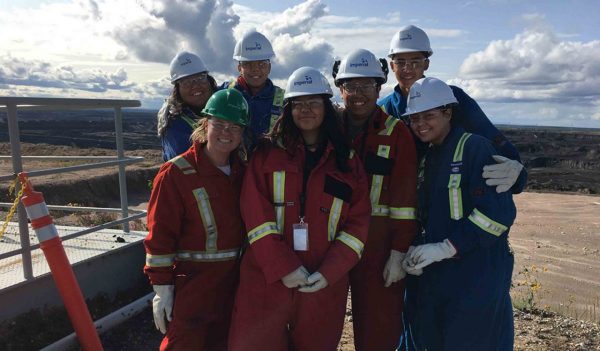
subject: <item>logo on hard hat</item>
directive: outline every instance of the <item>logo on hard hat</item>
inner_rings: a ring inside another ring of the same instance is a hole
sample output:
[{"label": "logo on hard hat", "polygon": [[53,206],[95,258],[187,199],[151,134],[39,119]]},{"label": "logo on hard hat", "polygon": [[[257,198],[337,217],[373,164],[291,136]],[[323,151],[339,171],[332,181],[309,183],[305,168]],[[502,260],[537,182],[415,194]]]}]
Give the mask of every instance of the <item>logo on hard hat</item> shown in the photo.
[{"label": "logo on hard hat", "polygon": [[418,92],[414,92],[414,95],[412,95],[411,94],[410,99],[412,99],[416,98],[421,97],[421,93],[417,91]]},{"label": "logo on hard hat", "polygon": [[305,76],[305,80],[303,81],[298,81],[294,82],[294,86],[300,86],[306,84],[312,84],[312,77],[308,76]]},{"label": "logo on hard hat", "polygon": [[412,37],[410,33],[407,33],[406,36],[402,37],[402,35],[399,39],[400,41],[407,40],[411,40],[412,38]]},{"label": "logo on hard hat", "polygon": [[186,57],[185,60],[180,63],[180,66],[185,66],[183,65],[191,64],[192,62],[190,58],[188,57]]},{"label": "logo on hard hat", "polygon": [[244,48],[248,51],[261,50],[262,48],[261,44],[257,42],[255,42],[255,46],[253,47],[249,46]]},{"label": "logo on hard hat", "polygon": [[350,67],[368,67],[368,62],[365,58],[361,58],[361,62],[359,63],[352,63],[351,62]]}]

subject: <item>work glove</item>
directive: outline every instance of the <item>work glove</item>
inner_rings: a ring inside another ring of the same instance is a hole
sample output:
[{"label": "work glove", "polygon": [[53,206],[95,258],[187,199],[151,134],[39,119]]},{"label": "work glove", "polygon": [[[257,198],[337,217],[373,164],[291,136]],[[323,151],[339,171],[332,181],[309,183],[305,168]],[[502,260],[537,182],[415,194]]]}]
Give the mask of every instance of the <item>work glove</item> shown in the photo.
[{"label": "work glove", "polygon": [[419,276],[423,273],[423,269],[415,269],[410,258],[412,253],[416,247],[414,246],[410,246],[402,262],[402,267],[406,272],[407,273],[412,275]]},{"label": "work glove", "polygon": [[326,287],[327,287],[328,283],[326,279],[322,274],[317,271],[309,276],[308,279],[308,284],[305,285],[299,289],[298,290],[298,291],[306,293],[311,293],[316,292]]},{"label": "work glove", "polygon": [[435,262],[438,262],[453,257],[457,252],[457,251],[449,240],[446,239],[442,242],[425,244],[417,246],[409,255],[409,264],[415,269],[421,269]]},{"label": "work glove", "polygon": [[517,161],[498,155],[492,155],[493,158],[498,164],[484,166],[482,175],[486,180],[486,184],[490,186],[496,186],[497,193],[505,192],[511,188],[517,180],[523,168],[523,165]]},{"label": "work glove", "polygon": [[174,298],[174,285],[152,285],[155,292],[152,304],[153,308],[153,313],[155,325],[158,330],[165,334],[167,330],[167,321],[172,321],[172,313]]},{"label": "work glove", "polygon": [[391,250],[390,255],[385,265],[383,272],[383,277],[385,282],[384,286],[389,287],[393,283],[398,282],[406,276],[406,272],[402,267],[402,263],[404,259],[406,254],[396,250]]},{"label": "work glove", "polygon": [[309,277],[309,273],[304,266],[300,266],[299,268],[285,276],[281,279],[283,284],[288,288],[293,288],[306,285],[308,282],[307,278]]}]

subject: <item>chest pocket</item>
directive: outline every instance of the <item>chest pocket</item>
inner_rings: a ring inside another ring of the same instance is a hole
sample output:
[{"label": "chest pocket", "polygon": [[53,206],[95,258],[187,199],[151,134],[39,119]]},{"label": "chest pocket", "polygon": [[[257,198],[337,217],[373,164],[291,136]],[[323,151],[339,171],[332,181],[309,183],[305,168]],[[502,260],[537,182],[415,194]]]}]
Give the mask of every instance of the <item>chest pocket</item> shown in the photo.
[{"label": "chest pocket", "polygon": [[329,213],[328,222],[328,240],[333,241],[336,236],[338,224],[343,215],[345,209],[347,210],[351,201],[353,191],[351,186],[345,182],[327,173],[325,179],[323,192],[330,196],[325,196],[324,205],[329,207],[323,207],[322,210]]}]

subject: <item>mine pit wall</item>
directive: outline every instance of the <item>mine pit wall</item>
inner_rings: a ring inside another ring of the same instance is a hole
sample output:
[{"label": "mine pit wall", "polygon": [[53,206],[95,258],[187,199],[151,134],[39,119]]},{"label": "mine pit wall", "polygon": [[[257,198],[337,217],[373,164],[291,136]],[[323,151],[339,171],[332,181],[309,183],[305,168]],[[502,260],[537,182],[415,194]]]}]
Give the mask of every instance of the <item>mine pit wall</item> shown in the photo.
[{"label": "mine pit wall", "polygon": [[[120,292],[137,289],[143,286],[148,286],[148,282],[142,271],[145,260],[145,254],[142,241],[138,241],[73,265],[73,270],[85,300],[92,299],[103,294],[112,299]],[[64,305],[51,275],[46,274],[25,282],[0,290],[0,299],[2,307],[0,311],[0,323],[13,319],[22,314],[37,309],[43,309],[53,307],[60,307]],[[115,310],[122,306],[115,306]]]}]

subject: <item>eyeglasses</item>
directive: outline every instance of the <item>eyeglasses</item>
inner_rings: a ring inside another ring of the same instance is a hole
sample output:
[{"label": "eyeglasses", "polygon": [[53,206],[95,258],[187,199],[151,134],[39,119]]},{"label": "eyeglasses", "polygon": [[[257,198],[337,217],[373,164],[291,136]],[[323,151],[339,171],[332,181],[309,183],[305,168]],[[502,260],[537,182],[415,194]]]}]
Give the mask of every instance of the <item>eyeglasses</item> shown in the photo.
[{"label": "eyeglasses", "polygon": [[359,90],[364,94],[372,94],[376,91],[377,85],[377,83],[357,84],[348,83],[344,83],[343,82],[342,87],[348,94],[352,95],[357,94]]},{"label": "eyeglasses", "polygon": [[297,101],[292,101],[292,109],[299,111],[301,111],[305,109],[309,109],[313,111],[317,111],[321,108],[322,108],[324,104],[323,100],[319,99],[318,99],[313,100]]},{"label": "eyeglasses", "polygon": [[179,83],[181,87],[185,88],[189,88],[196,84],[199,85],[206,84],[208,79],[208,74],[203,72],[190,77],[186,77],[179,80]]},{"label": "eyeglasses", "polygon": [[421,65],[428,59],[426,58],[423,58],[419,59],[413,59],[409,60],[399,59],[392,60],[393,64],[398,68],[403,68],[407,66],[413,70],[421,67]]},{"label": "eyeglasses", "polygon": [[260,60],[258,61],[244,61],[240,62],[241,67],[245,69],[253,69],[257,68],[263,70],[269,67],[271,61],[267,60]]},{"label": "eyeglasses", "polygon": [[420,122],[420,121],[429,122],[437,118],[442,116],[444,110],[445,112],[446,108],[437,108],[439,109],[435,109],[420,113],[411,115],[409,117],[410,124],[416,124]]},{"label": "eyeglasses", "polygon": [[226,130],[230,131],[233,134],[241,134],[243,130],[242,126],[230,123],[218,122],[211,119],[209,122],[213,129],[220,132],[224,132]]}]

